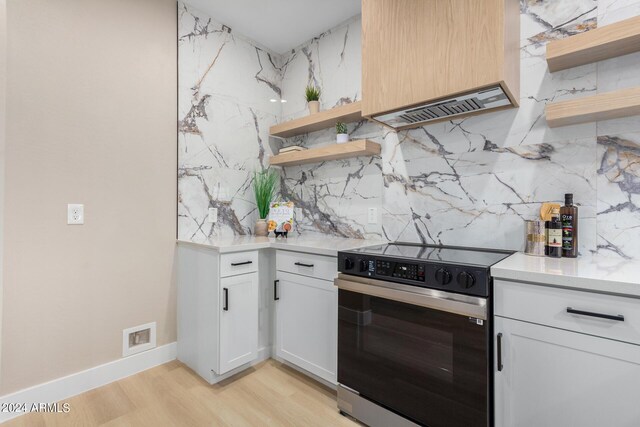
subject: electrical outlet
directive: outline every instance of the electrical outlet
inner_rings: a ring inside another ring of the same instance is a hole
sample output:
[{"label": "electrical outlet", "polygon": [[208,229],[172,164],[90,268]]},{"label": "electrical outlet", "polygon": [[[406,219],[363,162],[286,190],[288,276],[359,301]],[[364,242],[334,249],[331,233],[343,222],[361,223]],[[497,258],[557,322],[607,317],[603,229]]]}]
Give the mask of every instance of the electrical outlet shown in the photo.
[{"label": "electrical outlet", "polygon": [[296,219],[301,220],[303,217],[303,212],[302,208],[294,208],[294,215]]},{"label": "electrical outlet", "polygon": [[377,224],[378,220],[378,215],[377,208],[373,207],[369,208],[368,209],[368,224]]},{"label": "electrical outlet", "polygon": [[68,225],[80,225],[84,224],[84,205],[80,204],[68,204]]},{"label": "electrical outlet", "polygon": [[216,208],[209,208],[208,210],[208,214],[207,221],[210,223],[217,223],[218,219],[218,209]]}]

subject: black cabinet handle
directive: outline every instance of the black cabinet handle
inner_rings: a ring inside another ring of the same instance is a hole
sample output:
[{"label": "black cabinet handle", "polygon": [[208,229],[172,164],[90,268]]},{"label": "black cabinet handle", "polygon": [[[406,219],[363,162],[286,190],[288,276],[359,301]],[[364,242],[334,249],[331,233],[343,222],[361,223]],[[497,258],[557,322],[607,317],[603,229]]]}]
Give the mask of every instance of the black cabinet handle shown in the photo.
[{"label": "black cabinet handle", "polygon": [[274,301],[278,301],[280,299],[278,295],[277,288],[278,283],[279,285],[279,280],[275,280],[274,283]]},{"label": "black cabinet handle", "polygon": [[625,319],[623,315],[612,315],[600,313],[585,311],[581,310],[577,310],[567,306],[566,312],[572,314],[580,315],[599,318],[623,322]]},{"label": "black cabinet handle", "polygon": [[497,337],[497,367],[498,371],[502,371],[503,369],[502,354],[502,338],[503,334],[498,332]]},{"label": "black cabinet handle", "polygon": [[293,265],[305,267],[310,267],[308,268],[314,267],[314,264],[306,264],[298,262],[294,262],[296,263]]},{"label": "black cabinet handle", "polygon": [[229,307],[228,296],[228,288],[223,288],[224,298],[224,302],[223,309],[224,311],[228,311]]},{"label": "black cabinet handle", "polygon": [[231,262],[231,266],[238,266],[252,264],[252,261],[244,261],[246,262],[232,263]]}]

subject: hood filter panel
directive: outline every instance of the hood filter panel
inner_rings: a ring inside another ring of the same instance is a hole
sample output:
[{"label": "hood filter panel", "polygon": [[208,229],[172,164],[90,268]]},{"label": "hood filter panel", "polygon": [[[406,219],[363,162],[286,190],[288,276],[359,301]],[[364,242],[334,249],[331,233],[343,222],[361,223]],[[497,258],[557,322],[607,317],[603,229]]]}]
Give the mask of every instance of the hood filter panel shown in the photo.
[{"label": "hood filter panel", "polygon": [[480,110],[485,108],[484,104],[476,97],[460,101],[454,101],[446,102],[430,106],[426,106],[407,111],[399,116],[402,119],[409,123],[417,123],[454,115]]},{"label": "hood filter panel", "polygon": [[436,102],[409,109],[386,114],[378,116],[374,116],[374,119],[394,128],[398,128],[410,125],[427,123],[431,121],[445,118],[468,114],[476,111],[490,109],[512,104],[509,99],[500,86],[497,86],[492,88],[478,92],[471,93],[454,98]]}]

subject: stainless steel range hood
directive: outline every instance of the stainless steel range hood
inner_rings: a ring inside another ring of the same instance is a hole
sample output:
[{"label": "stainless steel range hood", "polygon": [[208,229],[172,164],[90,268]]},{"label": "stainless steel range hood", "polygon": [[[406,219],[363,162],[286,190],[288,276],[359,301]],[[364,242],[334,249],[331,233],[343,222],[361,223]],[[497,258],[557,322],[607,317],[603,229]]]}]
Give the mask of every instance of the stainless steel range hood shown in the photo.
[{"label": "stainless steel range hood", "polygon": [[476,111],[493,109],[503,107],[510,106],[511,102],[501,86],[497,86],[478,92],[474,92],[456,97],[425,104],[420,106],[372,117],[375,120],[395,129],[419,126],[428,122],[468,115]]}]

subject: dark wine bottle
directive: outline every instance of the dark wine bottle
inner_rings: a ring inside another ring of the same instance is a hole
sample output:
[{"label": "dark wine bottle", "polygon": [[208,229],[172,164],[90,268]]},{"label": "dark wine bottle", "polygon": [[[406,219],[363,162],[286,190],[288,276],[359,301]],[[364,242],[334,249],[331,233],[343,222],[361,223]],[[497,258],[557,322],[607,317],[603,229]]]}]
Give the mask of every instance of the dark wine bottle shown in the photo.
[{"label": "dark wine bottle", "polygon": [[562,224],[562,256],[567,257],[574,258],[578,256],[578,208],[573,203],[573,194],[565,194],[565,205],[560,208],[560,220]]},{"label": "dark wine bottle", "polygon": [[548,233],[550,226],[551,221],[549,220],[547,221],[545,221],[545,255],[548,256],[549,254],[548,235]]},{"label": "dark wine bottle", "polygon": [[560,220],[560,216],[559,209],[554,208],[552,212],[552,218],[548,225],[547,230],[547,236],[548,256],[551,257],[560,258],[562,255],[562,223]]}]

